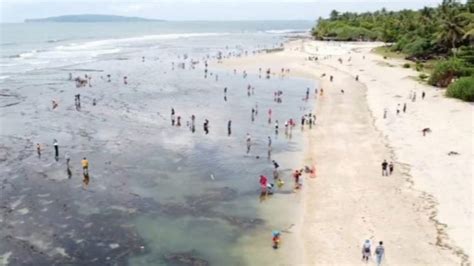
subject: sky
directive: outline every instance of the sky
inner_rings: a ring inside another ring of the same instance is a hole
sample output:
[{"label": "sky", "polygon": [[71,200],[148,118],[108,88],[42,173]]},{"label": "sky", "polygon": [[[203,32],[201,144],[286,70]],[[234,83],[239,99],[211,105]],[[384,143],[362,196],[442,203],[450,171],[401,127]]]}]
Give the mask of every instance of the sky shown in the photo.
[{"label": "sky", "polygon": [[418,9],[424,6],[437,6],[442,0],[261,0],[257,1],[243,0],[174,0],[48,0],[0,0],[0,22],[22,22],[27,18],[40,18],[52,16],[79,14],[98,14],[134,16],[157,19],[174,20],[315,20],[320,16],[327,17],[331,10],[358,12],[373,11],[384,7],[388,10],[413,9]]}]

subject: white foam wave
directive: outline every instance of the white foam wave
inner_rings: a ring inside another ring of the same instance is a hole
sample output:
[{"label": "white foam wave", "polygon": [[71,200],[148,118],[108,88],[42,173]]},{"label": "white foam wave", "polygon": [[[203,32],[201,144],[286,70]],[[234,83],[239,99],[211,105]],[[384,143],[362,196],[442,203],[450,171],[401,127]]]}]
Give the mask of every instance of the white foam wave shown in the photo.
[{"label": "white foam wave", "polygon": [[297,33],[306,33],[310,31],[309,29],[305,30],[299,29],[284,29],[280,30],[267,30],[264,32],[268,33],[273,34],[280,34]]},{"label": "white foam wave", "polygon": [[229,33],[220,33],[211,32],[207,33],[190,33],[170,34],[148,35],[143,36],[139,37],[135,37],[115,39],[110,39],[94,41],[87,42],[80,44],[72,43],[68,45],[62,45],[55,48],[58,50],[68,51],[75,50],[88,50],[101,47],[114,48],[118,45],[141,42],[146,42],[158,40],[166,40],[183,38],[202,37],[218,36],[222,35],[226,35]]},{"label": "white foam wave", "polygon": [[37,53],[39,51],[35,50],[32,50],[32,51],[19,54],[18,57],[21,58],[30,58],[34,57]]}]

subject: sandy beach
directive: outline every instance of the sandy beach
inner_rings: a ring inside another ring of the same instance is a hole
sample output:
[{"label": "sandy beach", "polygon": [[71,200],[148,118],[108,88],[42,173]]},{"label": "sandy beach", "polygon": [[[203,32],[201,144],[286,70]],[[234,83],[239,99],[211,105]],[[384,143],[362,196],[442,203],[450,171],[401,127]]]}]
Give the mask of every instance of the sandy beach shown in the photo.
[{"label": "sandy beach", "polygon": [[[384,265],[466,265],[471,264],[472,248],[472,136],[473,132],[472,121],[473,105],[444,97],[442,90],[421,84],[415,80],[418,74],[415,70],[401,68],[403,61],[383,58],[370,52],[381,43],[329,43],[306,40],[296,40],[286,44],[284,51],[243,58],[225,60],[221,65],[227,68],[250,72],[269,68],[278,73],[281,68],[290,68],[292,76],[317,80],[325,92],[314,100],[317,113],[317,127],[311,131],[306,131],[308,143],[304,165],[316,165],[317,178],[305,180],[302,213],[296,228],[301,237],[304,250],[304,262],[308,265],[361,265],[361,247],[364,239],[370,239],[374,247],[382,239],[386,251]],[[384,159],[395,164],[394,174],[382,177],[381,164]],[[422,128],[430,128],[432,132],[423,137]],[[416,100],[408,99],[412,91],[416,91]],[[319,60],[309,61],[307,56],[317,56]],[[405,113],[401,111],[404,102],[408,105]],[[422,100],[421,95],[424,90],[427,96]],[[329,81],[329,75],[334,76],[334,82]],[[395,114],[399,103],[400,115]],[[385,108],[388,116],[383,119]],[[357,74],[360,81],[354,80]]]}]

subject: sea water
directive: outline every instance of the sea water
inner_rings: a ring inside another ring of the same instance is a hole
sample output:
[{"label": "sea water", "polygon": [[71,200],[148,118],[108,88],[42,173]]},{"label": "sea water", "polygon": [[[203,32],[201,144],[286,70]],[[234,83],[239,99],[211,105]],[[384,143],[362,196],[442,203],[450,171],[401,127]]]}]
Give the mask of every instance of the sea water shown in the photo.
[{"label": "sea water", "polygon": [[[1,123],[1,206],[0,255],[7,254],[10,265],[32,264],[39,265],[66,264],[91,265],[253,265],[298,263],[298,238],[292,231],[298,221],[299,193],[293,192],[291,170],[302,167],[304,139],[299,126],[293,129],[291,136],[285,134],[284,121],[292,118],[298,122],[302,114],[312,112],[313,104],[302,100],[308,87],[313,91],[314,81],[290,78],[276,74],[268,79],[254,70],[245,79],[242,73],[216,68],[209,69],[206,76],[204,62],[214,60],[218,54],[240,56],[279,46],[287,37],[286,28],[305,30],[311,25],[307,22],[294,22],[290,25],[280,22],[174,23],[162,24],[24,24],[2,25],[2,44]],[[272,158],[281,165],[280,175],[287,183],[272,196],[260,198],[259,175],[266,175],[272,183]],[[83,156],[89,158],[91,183],[87,190],[81,189],[82,170],[80,162]],[[91,87],[76,88],[73,81],[68,81],[69,72],[75,76],[92,75]],[[271,246],[272,230],[283,230],[281,249],[273,250]],[[171,107],[181,119],[181,127],[171,126]],[[68,178],[64,156],[66,152],[70,154],[72,176]],[[54,160],[53,138],[59,141],[60,155],[58,162]],[[274,101],[274,91],[283,90],[282,104]],[[252,136],[251,152],[246,154],[246,133]],[[74,108],[74,94],[81,94],[81,109]],[[267,136],[273,139],[271,158],[267,154]],[[210,123],[210,134],[204,134],[203,123],[206,118]],[[40,159],[35,153],[36,142],[44,148]],[[191,114],[196,116],[195,133],[190,130]],[[232,135],[227,134],[227,120],[232,120]],[[53,98],[60,104],[56,110],[50,109]],[[33,34],[15,35],[20,28]],[[257,108],[258,114],[251,120],[251,108]],[[274,120],[279,120],[279,133],[274,130]],[[272,122],[268,123],[268,111],[272,108]],[[127,86],[122,82],[125,75],[128,80]],[[248,84],[255,88],[248,93]],[[191,67],[190,61],[200,62]]]}]

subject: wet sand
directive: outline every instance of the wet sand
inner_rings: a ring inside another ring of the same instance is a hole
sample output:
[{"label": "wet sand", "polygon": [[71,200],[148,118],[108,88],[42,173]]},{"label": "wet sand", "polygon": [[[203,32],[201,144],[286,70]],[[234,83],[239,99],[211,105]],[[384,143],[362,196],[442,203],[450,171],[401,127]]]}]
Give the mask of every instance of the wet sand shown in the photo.
[{"label": "wet sand", "polygon": [[[304,164],[315,164],[317,168],[317,178],[305,180],[302,220],[295,219],[297,229],[302,237],[305,261],[309,265],[322,265],[361,264],[361,247],[364,239],[370,239],[374,247],[379,240],[383,240],[386,250],[385,265],[456,265],[468,263],[467,250],[458,248],[459,243],[454,242],[446,232],[446,227],[439,224],[437,207],[432,201],[439,199],[422,190],[423,173],[417,171],[423,163],[409,158],[406,152],[416,148],[414,142],[410,145],[413,149],[401,148],[397,141],[405,137],[387,133],[386,128],[379,126],[383,109],[374,114],[375,102],[384,102],[386,98],[394,96],[381,95],[379,90],[370,83],[376,80],[379,87],[386,85],[382,80],[393,71],[400,71],[376,63],[380,59],[369,53],[374,44],[346,47],[341,48],[339,44],[332,44],[307,41],[295,41],[287,44],[284,51],[248,58],[227,60],[222,65],[226,67],[255,72],[260,67],[277,71],[283,67],[291,69],[291,75],[320,80],[325,96],[318,96],[315,100],[318,119],[316,129],[308,135],[307,158]],[[384,158],[395,163],[395,171],[390,177],[382,177],[380,165]],[[358,58],[356,62],[340,64],[336,58],[343,57],[346,61],[350,56]],[[406,138],[415,140],[407,127],[403,126]],[[308,61],[306,57],[318,55],[321,62]],[[444,174],[457,168],[445,165]],[[404,88],[405,93],[417,85],[412,80],[409,88]],[[437,101],[454,102],[439,95]],[[468,184],[468,173],[459,175]],[[472,235],[468,227],[462,229],[465,235]],[[463,204],[470,206],[469,198],[465,198]],[[354,81],[357,73],[361,78],[361,82]],[[467,104],[458,102],[458,107],[465,108]],[[419,151],[417,159],[427,156]],[[471,186],[467,186],[463,192],[469,193]],[[330,74],[335,77],[334,82],[329,81]],[[392,106],[390,116],[392,120],[394,111]],[[433,186],[445,187],[441,182]],[[467,151],[465,159],[472,155]],[[416,127],[415,134],[421,134]],[[370,79],[365,73],[372,74]],[[458,193],[449,189],[449,193]],[[432,95],[432,88],[427,92]]]}]

